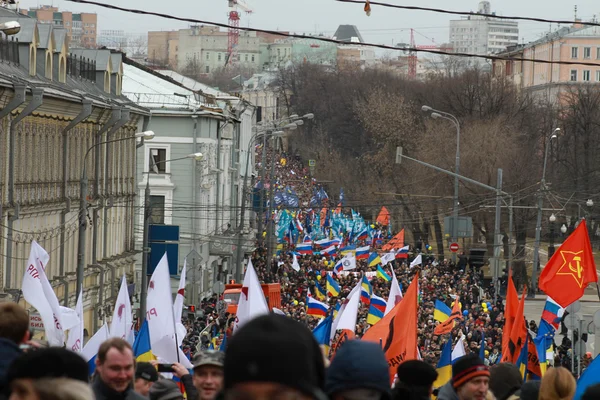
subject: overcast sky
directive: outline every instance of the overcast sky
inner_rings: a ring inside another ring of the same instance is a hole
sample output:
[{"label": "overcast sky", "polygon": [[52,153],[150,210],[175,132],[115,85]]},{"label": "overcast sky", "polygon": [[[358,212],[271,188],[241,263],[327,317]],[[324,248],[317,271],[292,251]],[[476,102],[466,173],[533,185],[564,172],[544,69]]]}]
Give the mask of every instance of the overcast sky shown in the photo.
[{"label": "overcast sky", "polygon": [[[433,43],[426,38],[434,39],[438,43],[448,42],[448,21],[456,18],[450,15],[428,12],[407,11],[373,6],[371,17],[366,17],[361,5],[337,2],[333,0],[246,0],[253,10],[252,14],[242,16],[241,25],[260,28],[286,30],[300,33],[319,32],[331,35],[339,24],[351,24],[356,25],[366,41],[384,44],[408,42],[411,28],[417,30],[416,43],[423,45]],[[69,2],[65,0],[20,0],[21,9],[51,3],[63,10],[93,12],[98,14],[98,29],[123,29],[132,33],[145,33],[149,30],[170,30],[185,27],[185,23],[154,17],[131,14],[95,6]],[[227,0],[98,0],[106,3],[210,21],[227,23]],[[491,2],[493,11],[500,15],[536,16],[551,19],[574,19],[574,2],[561,0],[497,0]],[[409,1],[387,0],[391,3],[450,9],[458,11],[477,11],[478,0],[415,0]],[[550,24],[530,22],[519,22],[520,36],[527,41],[535,39],[550,29]],[[596,15],[600,18],[600,3],[596,0],[577,0],[578,16],[589,21]]]}]

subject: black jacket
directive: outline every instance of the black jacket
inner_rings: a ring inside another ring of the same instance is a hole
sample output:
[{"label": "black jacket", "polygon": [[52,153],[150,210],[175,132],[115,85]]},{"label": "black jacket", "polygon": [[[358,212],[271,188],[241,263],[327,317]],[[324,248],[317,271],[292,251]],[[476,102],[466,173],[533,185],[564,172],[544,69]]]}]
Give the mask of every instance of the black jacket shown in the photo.
[{"label": "black jacket", "polygon": [[193,384],[193,378],[191,374],[187,374],[187,375],[182,376],[181,381],[183,385],[187,396],[187,400],[196,400],[199,398],[199,394],[197,390]]},{"label": "black jacket", "polygon": [[99,376],[96,376],[91,386],[95,396],[95,400],[147,400],[147,398],[134,391],[133,386],[134,385],[130,385],[128,389],[124,392],[117,392],[106,385]]},{"label": "black jacket", "polygon": [[0,396],[4,395],[8,396],[9,392],[6,381],[7,375],[8,370],[11,363],[22,354],[22,352],[17,344],[10,340],[5,338],[0,338]]}]

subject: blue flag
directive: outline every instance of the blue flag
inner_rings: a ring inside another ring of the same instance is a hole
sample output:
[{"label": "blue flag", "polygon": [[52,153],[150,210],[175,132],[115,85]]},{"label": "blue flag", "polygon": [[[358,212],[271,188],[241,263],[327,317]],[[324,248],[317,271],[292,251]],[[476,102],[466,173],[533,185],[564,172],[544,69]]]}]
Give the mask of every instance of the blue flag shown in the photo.
[{"label": "blue flag", "polygon": [[577,386],[574,398],[574,400],[580,400],[586,389],[590,386],[600,383],[600,357],[596,357],[592,362],[585,370],[577,382]]}]

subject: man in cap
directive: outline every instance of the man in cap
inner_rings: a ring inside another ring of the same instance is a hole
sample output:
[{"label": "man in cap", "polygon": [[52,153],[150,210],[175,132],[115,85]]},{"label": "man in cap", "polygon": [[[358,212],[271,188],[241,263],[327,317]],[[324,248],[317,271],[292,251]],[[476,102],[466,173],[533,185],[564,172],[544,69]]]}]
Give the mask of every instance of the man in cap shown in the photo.
[{"label": "man in cap", "polygon": [[149,391],[152,386],[158,379],[158,373],[155,367],[151,363],[147,362],[137,362],[135,373],[134,390],[143,396],[148,397]]},{"label": "man in cap", "polygon": [[471,353],[456,360],[452,367],[452,385],[457,395],[459,400],[485,400],[489,387],[489,381],[490,373],[487,366],[485,366],[484,361],[480,359],[477,355]]},{"label": "man in cap", "polygon": [[199,394],[199,400],[214,400],[222,388],[223,384],[224,352],[206,350],[195,355],[192,361],[194,370],[193,379],[193,383]]},{"label": "man in cap", "polygon": [[394,399],[420,400],[429,400],[433,392],[433,385],[438,376],[437,372],[433,366],[421,360],[409,360],[400,364],[397,369],[397,379],[394,391]]},{"label": "man in cap", "polygon": [[179,388],[175,382],[171,380],[165,379],[159,379],[149,390],[149,400],[183,400],[184,398]]},{"label": "man in cap", "polygon": [[289,318],[274,313],[258,317],[248,322],[236,331],[229,342],[225,357],[224,384],[224,395],[228,399],[265,398],[281,397],[302,400],[326,400],[327,398],[323,390],[325,378],[325,370],[321,349],[308,328],[302,324]]}]

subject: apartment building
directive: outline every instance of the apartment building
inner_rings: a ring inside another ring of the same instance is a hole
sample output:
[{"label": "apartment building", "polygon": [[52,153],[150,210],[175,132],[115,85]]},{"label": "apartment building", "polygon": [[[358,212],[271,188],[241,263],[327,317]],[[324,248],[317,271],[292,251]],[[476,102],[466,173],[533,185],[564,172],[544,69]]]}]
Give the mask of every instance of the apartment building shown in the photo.
[{"label": "apartment building", "polygon": [[32,7],[27,10],[19,10],[23,14],[35,18],[39,22],[43,24],[51,24],[57,27],[64,27],[69,38],[71,47],[95,48],[97,45],[97,14],[93,13],[73,13],[69,11],[59,11],[58,8],[51,5],[40,5],[42,6]]}]

